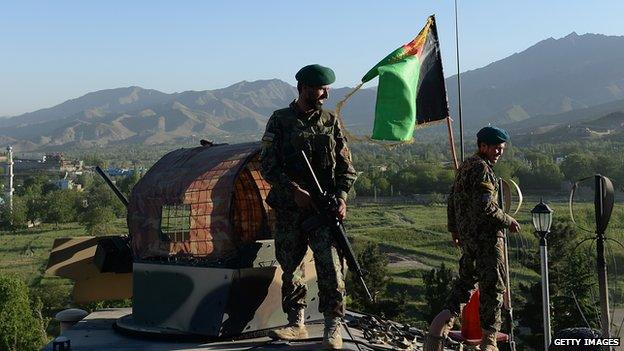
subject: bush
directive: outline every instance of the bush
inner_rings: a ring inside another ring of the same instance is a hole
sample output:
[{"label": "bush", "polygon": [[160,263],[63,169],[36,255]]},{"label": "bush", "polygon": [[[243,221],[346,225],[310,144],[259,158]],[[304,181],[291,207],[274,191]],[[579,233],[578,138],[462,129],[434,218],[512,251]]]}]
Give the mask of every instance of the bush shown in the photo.
[{"label": "bush", "polygon": [[434,192],[434,193],[429,194],[427,197],[426,203],[428,206],[441,205],[445,205],[447,201],[446,196],[442,194]]},{"label": "bush", "polygon": [[451,284],[453,277],[453,270],[442,263],[438,269],[431,269],[429,272],[425,272],[423,276],[423,283],[425,287],[425,296],[426,308],[425,315],[428,321],[430,321],[444,308],[445,298],[447,294],[451,291]]},{"label": "bush", "polygon": [[104,207],[91,207],[81,216],[80,223],[85,226],[86,231],[90,235],[101,235],[112,234],[114,231],[114,227],[113,222],[116,218],[114,211],[110,207],[106,206]]},{"label": "bush", "polygon": [[27,210],[25,201],[21,197],[13,196],[13,209],[11,210],[7,204],[2,205],[0,209],[0,228],[4,230],[10,230],[14,231],[20,229],[27,228]]},{"label": "bush", "polygon": [[405,313],[408,300],[407,292],[399,292],[389,296],[388,291],[388,285],[392,280],[389,276],[388,266],[389,261],[387,256],[381,253],[377,244],[370,242],[366,242],[361,249],[357,251],[356,255],[362,269],[368,273],[363,277],[374,300],[370,302],[367,297],[361,284],[351,272],[347,275],[347,291],[351,300],[350,308],[386,317],[392,319],[402,315]]},{"label": "bush", "polygon": [[36,350],[40,350],[43,345],[46,341],[46,337],[40,312],[35,316],[31,307],[26,284],[20,280],[12,277],[0,276],[0,350],[14,351]]},{"label": "bush", "polygon": [[[366,242],[363,248],[356,253],[356,257],[362,269],[367,273],[364,279],[371,294],[376,303],[385,292],[390,279],[387,267],[389,261],[386,255],[382,254],[376,244],[371,242]],[[349,292],[355,303],[361,305],[368,303],[368,299],[364,290],[359,282],[351,273],[348,277]]]}]

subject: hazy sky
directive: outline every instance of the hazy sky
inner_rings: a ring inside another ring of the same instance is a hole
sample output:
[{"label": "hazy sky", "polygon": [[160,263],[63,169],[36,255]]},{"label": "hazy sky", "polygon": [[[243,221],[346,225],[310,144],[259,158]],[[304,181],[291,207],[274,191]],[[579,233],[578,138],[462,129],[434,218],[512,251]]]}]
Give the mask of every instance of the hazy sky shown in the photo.
[{"label": "hazy sky", "polygon": [[[291,0],[273,1],[210,0],[198,1],[124,1],[0,0],[0,116],[15,115],[51,106],[96,90],[136,85],[167,92],[221,88],[239,81],[278,78],[294,85],[294,74],[302,65],[319,63],[333,67],[337,75],[336,87],[354,86],[365,72],[392,50],[412,39],[423,26],[428,15],[436,14],[446,77],[456,73],[454,13],[452,0],[369,1],[362,0],[304,1]],[[560,38],[572,32],[624,35],[624,0],[583,1],[577,0],[459,0],[460,58],[462,71],[478,68],[522,50],[548,37]]]}]

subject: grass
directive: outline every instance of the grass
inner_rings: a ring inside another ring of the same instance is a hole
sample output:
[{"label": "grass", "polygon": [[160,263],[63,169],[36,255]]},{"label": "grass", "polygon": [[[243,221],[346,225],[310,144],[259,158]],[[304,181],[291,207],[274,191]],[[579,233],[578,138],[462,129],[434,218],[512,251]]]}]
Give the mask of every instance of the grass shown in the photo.
[{"label": "grass", "polygon": [[[456,270],[460,252],[451,244],[450,235],[446,230],[446,206],[360,204],[350,208],[346,224],[349,235],[354,237],[356,244],[361,241],[372,241],[378,243],[384,252],[397,254],[419,264],[395,266],[389,268],[393,280],[389,287],[391,293],[406,291],[410,299],[407,318],[417,321],[424,306],[422,273],[433,267],[439,267],[442,262]],[[71,282],[60,278],[43,276],[49,253],[55,238],[87,235],[83,227],[76,223],[58,225],[46,224],[39,227],[13,232],[0,232],[0,273],[18,276],[35,289],[48,291],[53,295],[47,303],[51,305],[70,294]],[[509,235],[512,290],[516,289],[519,283],[535,282],[540,279],[537,273],[519,264],[519,258],[523,249],[533,252],[538,252],[538,243],[532,228],[529,203],[516,217],[522,225],[522,233]],[[616,305],[624,305],[624,248],[611,242],[607,246],[607,256],[611,297],[611,302]],[[606,236],[624,242],[624,209],[616,204]],[[584,203],[576,205],[576,218],[583,227],[591,228],[593,219],[593,204]],[[569,218],[567,203],[553,203],[555,221]],[[121,218],[116,224],[119,233],[126,233],[125,221]],[[49,316],[56,312],[59,306],[47,306]],[[579,250],[596,250],[588,242]],[[590,232],[580,236],[592,236]]]},{"label": "grass", "polygon": [[40,277],[45,269],[47,259],[53,243],[56,238],[81,236],[85,234],[83,227],[74,223],[59,225],[58,229],[53,225],[44,225],[35,229],[26,229],[13,232],[3,232],[0,236],[0,272],[20,277],[31,285],[34,281]]},{"label": "grass", "polygon": [[[360,240],[377,242],[384,252],[394,252],[424,264],[390,270],[393,280],[390,291],[406,291],[416,303],[422,302],[422,275],[424,270],[439,266],[443,263],[457,271],[460,251],[451,244],[450,235],[446,229],[446,206],[367,204],[350,207],[346,224],[349,235],[353,236],[356,242]],[[540,280],[539,274],[520,264],[520,257],[523,252],[539,252],[538,240],[533,231],[530,211],[534,204],[525,204],[520,212],[515,216],[522,226],[522,232],[508,235],[512,292],[516,290],[520,283],[532,283]],[[624,249],[613,242],[607,242],[607,259],[611,297],[611,302],[616,305],[624,305]],[[606,236],[624,242],[624,208],[615,206]],[[575,218],[580,226],[587,228],[593,228],[593,203],[588,203],[575,204]],[[554,221],[566,220],[570,218],[567,203],[552,203],[551,207],[554,211]],[[592,250],[595,258],[595,247],[589,242],[580,246],[579,250]],[[593,236],[593,233],[586,233],[579,229],[579,237]]]},{"label": "grass", "polygon": [[[24,229],[13,232],[0,232],[0,273],[18,276],[30,285],[40,280],[47,264],[47,260],[55,238],[74,237],[87,235],[83,226],[77,223],[67,223],[57,225],[51,224],[44,224],[35,228]],[[121,219],[114,223],[119,233],[127,233],[127,229],[125,229],[125,220]]]}]

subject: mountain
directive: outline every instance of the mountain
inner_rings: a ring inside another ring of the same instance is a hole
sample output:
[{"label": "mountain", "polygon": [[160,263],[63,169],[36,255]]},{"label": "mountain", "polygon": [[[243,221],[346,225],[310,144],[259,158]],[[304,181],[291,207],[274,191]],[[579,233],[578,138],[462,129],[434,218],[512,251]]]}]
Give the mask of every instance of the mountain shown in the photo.
[{"label": "mountain", "polygon": [[530,133],[539,134],[559,126],[564,126],[577,123],[583,121],[595,120],[609,114],[624,111],[624,99],[589,107],[551,115],[539,115],[519,122],[503,123],[501,126],[517,134],[528,134]]},{"label": "mountain", "polygon": [[189,138],[195,136],[206,137],[225,136],[232,133],[258,133],[263,129],[268,117],[273,110],[284,107],[297,96],[296,88],[277,79],[251,82],[244,81],[222,89],[199,91],[189,91],[171,94],[135,87],[112,89],[93,92],[50,108],[36,111],[0,121],[0,144],[15,144],[23,142],[19,148],[31,149],[43,146],[72,145],[103,145],[113,142],[155,144]]},{"label": "mountain", "polygon": [[[93,92],[52,107],[13,117],[0,119],[0,146],[15,145],[15,149],[28,150],[43,147],[105,145],[109,143],[131,143],[154,144],[186,140],[197,137],[230,140],[234,137],[240,140],[258,139],[272,111],[286,106],[298,96],[296,88],[280,80],[273,79],[250,82],[243,81],[221,89],[183,92],[170,94],[134,86]],[[489,123],[502,125],[517,135],[528,135],[535,139],[540,135],[556,130],[564,136],[564,127],[575,125],[585,129],[580,123],[624,110],[624,71],[620,68],[624,59],[624,37],[573,33],[563,38],[543,40],[525,50],[481,68],[461,73],[464,124],[468,133]],[[373,119],[376,88],[362,89],[349,100],[342,112],[343,120],[350,132],[369,134]],[[446,79],[451,116],[457,119],[457,96],[456,75]],[[352,88],[333,88],[326,106],[333,108]]]},{"label": "mountain", "polygon": [[149,106],[167,101],[169,95],[156,90],[146,89],[134,86],[130,87],[104,90],[90,93],[78,98],[69,100],[50,108],[43,109],[13,117],[0,120],[0,127],[33,124],[62,119],[72,115],[83,113],[85,118],[94,118],[110,112],[118,112],[141,109]]},{"label": "mountain", "polygon": [[[624,99],[624,71],[621,67],[624,59],[624,37],[595,34],[579,35],[572,33],[561,39],[548,38],[523,51],[478,69],[461,73],[462,111],[465,123],[468,127],[477,128],[488,123],[499,124],[525,120],[537,116],[556,114]],[[446,81],[452,116],[457,117],[457,89],[456,76],[451,76]]]},{"label": "mountain", "polygon": [[[50,108],[10,118],[0,123],[0,145],[15,145],[15,150],[32,150],[40,147],[105,145],[109,143],[139,143],[148,145],[186,140],[197,137],[212,138],[227,138],[233,134],[249,139],[258,139],[266,124],[267,119],[273,111],[287,106],[297,95],[296,88],[280,80],[273,79],[251,82],[243,81],[222,89],[199,91],[188,91],[171,94],[135,87],[112,89],[93,92]],[[371,118],[357,118],[361,116],[369,116],[374,109],[374,89],[362,89],[344,109],[343,115],[349,128],[365,128],[371,124]],[[332,89],[327,106],[332,107],[349,92],[350,88]]]},{"label": "mountain", "polygon": [[624,140],[624,111],[620,111],[607,114],[603,116],[570,123],[562,125],[551,126],[548,128],[541,128],[529,133],[516,135],[513,140],[515,144],[523,145],[565,142],[572,140],[615,140],[620,141]]}]

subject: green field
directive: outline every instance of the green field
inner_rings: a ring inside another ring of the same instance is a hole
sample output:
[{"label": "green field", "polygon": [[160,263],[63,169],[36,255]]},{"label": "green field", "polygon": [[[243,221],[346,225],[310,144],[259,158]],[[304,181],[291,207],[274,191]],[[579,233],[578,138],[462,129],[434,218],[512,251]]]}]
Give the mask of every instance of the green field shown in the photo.
[{"label": "green field", "polygon": [[[419,311],[424,302],[422,298],[423,292],[422,273],[444,263],[456,270],[460,251],[451,244],[450,235],[446,230],[446,207],[441,205],[430,206],[397,204],[390,205],[372,204],[361,204],[350,207],[346,223],[349,234],[355,238],[356,246],[363,241],[374,241],[389,257],[391,262],[389,267],[392,277],[391,292],[406,291],[409,297],[412,317],[419,317]],[[53,277],[42,277],[48,255],[55,238],[85,235],[84,228],[77,224],[68,224],[58,226],[45,224],[39,227],[15,232],[0,232],[0,273],[18,276],[30,284],[35,291],[41,288],[53,293],[45,299],[48,315],[70,304],[69,297],[71,286],[69,281]],[[517,216],[522,226],[522,232],[509,236],[512,284],[515,288],[520,282],[538,281],[539,277],[536,273],[520,264],[517,256],[522,249],[538,251],[537,241],[533,233],[529,210],[535,204],[528,204]],[[623,286],[624,249],[611,242],[608,246],[609,275],[612,294],[611,303],[619,305],[624,304]],[[616,205],[607,235],[624,242],[624,210]],[[576,216],[583,226],[590,227],[594,209],[591,204],[576,205]],[[557,203],[552,205],[555,211],[555,220],[569,218],[567,204]],[[125,233],[124,220],[120,219],[117,223],[120,233]],[[579,249],[588,250],[594,248],[588,243]]]},{"label": "green field", "polygon": [[[424,304],[422,276],[423,272],[444,263],[456,271],[460,250],[452,245],[450,235],[446,229],[446,206],[362,204],[351,208],[346,225],[350,235],[354,236],[356,241],[365,240],[376,242],[391,258],[390,270],[393,280],[390,291],[407,291],[411,299],[411,317],[419,317]],[[516,291],[519,284],[540,281],[540,275],[520,264],[519,257],[523,251],[539,252],[538,241],[532,225],[530,211],[535,204],[525,204],[516,216],[522,227],[521,233],[509,235],[509,251],[512,292]],[[609,279],[611,295],[611,305],[624,305],[624,248],[609,241],[607,255]],[[607,236],[624,242],[624,209],[616,204],[607,232]],[[593,224],[593,204],[585,203],[575,205],[575,218],[581,227],[591,228]],[[568,203],[555,203],[550,205],[554,211],[554,221],[570,219]],[[581,246],[578,250],[595,250],[595,246],[589,242]],[[579,238],[588,237],[594,235],[579,229]]]},{"label": "green field", "polygon": [[[73,237],[86,235],[85,228],[77,223],[59,224],[61,225],[45,224],[37,227],[11,232],[0,232],[0,274],[18,277],[26,282],[30,287],[31,298],[40,298],[43,305],[42,312],[44,317],[49,322],[47,330],[48,334],[52,336],[58,335],[58,323],[51,321],[54,315],[63,308],[78,307],[88,310],[92,310],[104,305],[100,303],[85,305],[77,305],[71,302],[72,282],[67,279],[45,275],[44,273],[50,251],[56,238]],[[125,219],[118,219],[115,224],[120,233],[128,233],[125,227]]]}]

